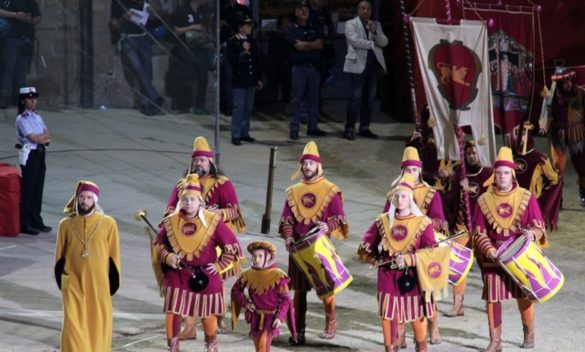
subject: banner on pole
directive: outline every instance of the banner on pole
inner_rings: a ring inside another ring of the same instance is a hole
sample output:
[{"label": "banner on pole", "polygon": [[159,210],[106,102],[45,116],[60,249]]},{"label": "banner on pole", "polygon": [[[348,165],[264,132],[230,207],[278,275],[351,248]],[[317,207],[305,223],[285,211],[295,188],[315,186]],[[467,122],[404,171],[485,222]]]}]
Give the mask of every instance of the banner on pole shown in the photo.
[{"label": "banner on pole", "polygon": [[469,126],[477,146],[480,162],[484,166],[491,166],[496,157],[493,118],[492,98],[490,88],[490,76],[486,26],[484,22],[462,20],[459,25],[448,25],[438,24],[433,18],[411,18],[419,66],[430,111],[436,123],[433,129],[439,160],[459,160],[459,147],[453,126]]}]

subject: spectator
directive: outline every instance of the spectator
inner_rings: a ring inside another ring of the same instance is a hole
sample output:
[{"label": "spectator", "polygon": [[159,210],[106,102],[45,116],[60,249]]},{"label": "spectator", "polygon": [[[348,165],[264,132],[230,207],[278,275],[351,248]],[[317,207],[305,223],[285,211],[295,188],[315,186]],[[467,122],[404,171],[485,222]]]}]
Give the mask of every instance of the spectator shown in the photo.
[{"label": "spectator", "polygon": [[307,131],[307,135],[312,136],[326,136],[328,133],[318,128],[318,122],[320,74],[318,68],[320,60],[320,52],[323,48],[322,33],[308,21],[309,15],[309,8],[305,2],[301,2],[296,5],[295,11],[296,21],[288,26],[287,39],[291,45],[290,48],[290,59],[292,66],[291,114],[290,117],[290,138],[293,140],[299,140],[299,134],[301,115],[301,105],[304,99],[306,99],[309,113]]},{"label": "spectator", "polygon": [[190,111],[198,115],[209,114],[205,106],[208,80],[208,72],[211,67],[211,58],[213,54],[214,39],[205,23],[207,13],[205,7],[209,0],[191,0],[178,8],[173,17],[173,32],[180,37],[172,51],[178,65],[175,77],[180,86],[176,93],[174,107],[181,111]]},{"label": "spectator", "polygon": [[0,78],[0,108],[5,109],[15,101],[17,89],[26,86],[26,77],[28,69],[32,59],[33,47],[33,42],[35,34],[35,25],[41,22],[41,17],[39,8],[35,0],[5,0],[0,3],[0,17],[6,19],[4,36],[2,49],[0,56],[1,61]]},{"label": "spectator", "polygon": [[[153,53],[152,48],[152,40],[145,28],[150,21],[154,21],[156,11],[155,9],[160,4],[152,2],[151,6],[143,0],[112,0],[111,9],[111,26],[113,30],[120,32],[120,39],[118,45],[120,52],[122,64],[133,73],[134,77],[139,82],[140,98],[140,112],[148,116],[160,114],[160,110],[164,102],[164,98],[157,92],[152,83],[152,57]],[[149,16],[145,23],[143,23],[147,13]],[[132,81],[128,83],[132,86]]]},{"label": "spectator", "polygon": [[262,88],[259,59],[260,55],[258,45],[255,39],[251,36],[254,22],[250,17],[245,17],[240,20],[238,27],[238,33],[233,36],[228,40],[227,47],[227,61],[232,68],[233,86],[233,112],[231,130],[232,144],[237,146],[241,145],[241,140],[252,143],[256,140],[249,135],[250,119],[254,104],[255,90]]},{"label": "spectator", "polygon": [[347,119],[343,136],[346,140],[355,140],[354,130],[358,112],[360,117],[359,135],[368,138],[378,138],[369,128],[377,87],[380,67],[386,72],[385,62],[381,48],[388,44],[388,40],[383,32],[382,27],[378,21],[371,20],[372,8],[370,1],[363,0],[358,3],[358,16],[346,23],[345,35],[347,41],[348,51],[345,58],[344,71],[350,74],[352,91],[347,110]]}]

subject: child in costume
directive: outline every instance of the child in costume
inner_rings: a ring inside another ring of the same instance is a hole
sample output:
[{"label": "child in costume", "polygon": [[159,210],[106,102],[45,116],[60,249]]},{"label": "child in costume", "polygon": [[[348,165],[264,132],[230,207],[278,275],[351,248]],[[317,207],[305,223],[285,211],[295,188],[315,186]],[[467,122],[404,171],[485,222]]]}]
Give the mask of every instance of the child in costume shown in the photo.
[{"label": "child in costume", "polygon": [[274,261],[276,249],[272,244],[266,241],[256,241],[248,244],[247,249],[252,256],[252,264],[251,268],[244,270],[232,288],[232,327],[235,327],[241,307],[245,309],[245,318],[250,327],[250,336],[254,339],[255,351],[260,352],[269,352],[273,337],[279,335],[282,322],[289,318],[292,322],[292,337],[296,336],[294,329],[294,315],[288,287],[289,278],[283,271],[277,268]]}]

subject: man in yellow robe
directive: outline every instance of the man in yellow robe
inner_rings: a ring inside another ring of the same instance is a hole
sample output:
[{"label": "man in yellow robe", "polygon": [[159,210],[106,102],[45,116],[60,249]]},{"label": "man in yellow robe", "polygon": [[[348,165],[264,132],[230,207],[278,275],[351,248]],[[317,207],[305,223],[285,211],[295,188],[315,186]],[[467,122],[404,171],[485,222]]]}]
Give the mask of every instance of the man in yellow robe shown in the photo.
[{"label": "man in yellow robe", "polygon": [[100,191],[95,183],[87,181],[79,181],[74,195],[63,211],[69,215],[60,221],[58,233],[55,260],[55,278],[63,296],[63,307],[64,315],[61,338],[61,351],[72,351],[97,352],[110,351],[112,342],[112,303],[111,296],[118,290],[120,282],[120,254],[119,237],[116,221],[104,213],[97,203]]}]

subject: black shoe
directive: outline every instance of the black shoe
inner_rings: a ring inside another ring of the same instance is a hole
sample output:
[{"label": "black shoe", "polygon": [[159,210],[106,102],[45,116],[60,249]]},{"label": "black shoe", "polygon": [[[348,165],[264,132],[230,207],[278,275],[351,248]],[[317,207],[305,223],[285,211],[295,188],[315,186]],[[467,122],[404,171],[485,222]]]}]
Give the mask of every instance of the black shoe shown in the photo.
[{"label": "black shoe", "polygon": [[299,140],[299,132],[297,131],[290,131],[290,139],[295,140]]},{"label": "black shoe", "polygon": [[44,225],[42,225],[36,228],[41,232],[45,233],[53,231],[52,230],[52,228],[48,226]]},{"label": "black shoe", "polygon": [[141,107],[140,112],[144,115],[149,116],[153,116],[157,115],[160,111],[161,110],[157,107],[153,105],[149,105]]},{"label": "black shoe", "polygon": [[289,343],[294,346],[303,345],[306,343],[305,335],[304,331],[303,333],[299,333],[297,334],[297,338],[296,342],[293,338],[294,337],[289,337]]},{"label": "black shoe", "polygon": [[240,139],[238,139],[232,138],[232,144],[236,146],[241,146],[242,144]]},{"label": "black shoe", "polygon": [[368,129],[368,130],[361,131],[357,134],[363,137],[374,139],[378,138],[378,135],[375,134]]},{"label": "black shoe", "polygon": [[347,139],[348,140],[355,140],[355,136],[353,131],[345,131],[343,134],[343,138]]},{"label": "black shoe", "polygon": [[256,139],[250,136],[245,136],[247,137],[242,137],[241,140],[249,143],[253,143],[257,140]]},{"label": "black shoe", "polygon": [[317,128],[313,130],[308,130],[307,133],[308,136],[315,136],[319,137],[326,136],[329,134],[327,132],[322,130],[318,128]]},{"label": "black shoe", "polygon": [[159,96],[159,97],[155,99],[155,104],[159,107],[163,107],[164,103],[164,98]]},{"label": "black shoe", "polygon": [[38,229],[31,227],[26,226],[21,228],[21,233],[32,235],[37,235],[41,232]]}]

